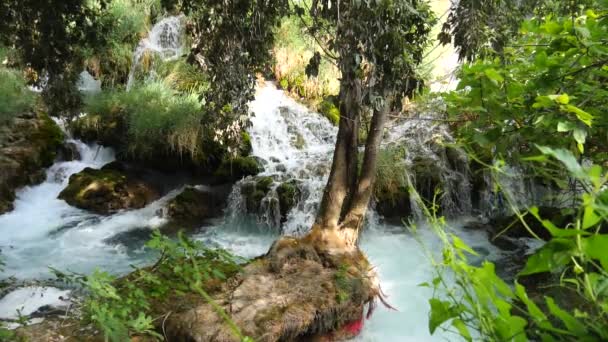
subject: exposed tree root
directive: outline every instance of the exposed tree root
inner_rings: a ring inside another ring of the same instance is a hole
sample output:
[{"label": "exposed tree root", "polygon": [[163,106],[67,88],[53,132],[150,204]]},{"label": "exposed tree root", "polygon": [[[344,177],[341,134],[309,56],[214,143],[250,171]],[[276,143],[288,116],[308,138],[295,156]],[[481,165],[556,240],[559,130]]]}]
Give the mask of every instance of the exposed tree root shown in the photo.
[{"label": "exposed tree root", "polygon": [[[258,341],[337,340],[348,338],[348,334],[358,333],[361,328],[364,305],[381,296],[376,276],[364,255],[358,250],[342,254],[326,254],[304,239],[284,238],[275,242],[268,253],[248,264],[240,274],[226,283],[223,289],[214,296],[214,301],[228,314],[244,335],[251,337]],[[238,341],[239,339],[211,305],[206,303],[189,310],[172,314],[165,323],[165,331],[170,341]]]}]

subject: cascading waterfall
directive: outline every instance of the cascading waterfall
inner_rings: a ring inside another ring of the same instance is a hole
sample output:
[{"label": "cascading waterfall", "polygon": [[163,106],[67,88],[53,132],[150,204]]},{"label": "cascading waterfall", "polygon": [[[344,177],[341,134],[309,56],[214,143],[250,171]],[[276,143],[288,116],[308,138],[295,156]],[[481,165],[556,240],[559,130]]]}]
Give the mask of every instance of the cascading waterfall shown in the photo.
[{"label": "cascading waterfall", "polygon": [[[249,131],[253,149],[253,155],[263,161],[265,171],[259,176],[269,176],[275,180],[274,188],[282,181],[295,180],[300,184],[301,196],[296,208],[291,210],[283,227],[283,233],[290,235],[299,235],[305,232],[312,224],[328,176],[337,130],[329,121],[318,114],[311,112],[271,84],[266,84],[258,89],[255,100],[250,103],[252,125]],[[277,211],[276,193],[273,188],[262,201],[263,210],[260,216],[261,221],[272,227],[277,229],[280,224],[280,215]],[[232,204],[231,209],[240,210],[237,216],[243,216],[246,210],[241,196],[233,194],[231,198],[239,204]],[[243,184],[252,180],[246,178],[232,190],[238,194]]]},{"label": "cascading waterfall", "polygon": [[[406,119],[390,128],[383,146],[397,145],[405,148],[405,154],[402,163],[409,179],[420,193],[432,195],[438,185],[442,192],[439,201],[443,214],[452,217],[471,215],[472,211],[470,171],[468,166],[469,162],[465,152],[455,147],[446,146],[456,143],[447,126],[433,114],[425,114],[414,118]],[[414,216],[418,220],[423,219],[422,211],[413,197],[410,202]]]},{"label": "cascading waterfall", "polygon": [[130,72],[128,77],[127,90],[131,89],[135,81],[136,73],[142,67],[141,63],[145,54],[151,53],[166,61],[176,59],[181,55],[183,48],[183,14],[176,16],[170,16],[161,20],[154,25],[149,32],[147,37],[141,40],[133,54],[133,58]]}]

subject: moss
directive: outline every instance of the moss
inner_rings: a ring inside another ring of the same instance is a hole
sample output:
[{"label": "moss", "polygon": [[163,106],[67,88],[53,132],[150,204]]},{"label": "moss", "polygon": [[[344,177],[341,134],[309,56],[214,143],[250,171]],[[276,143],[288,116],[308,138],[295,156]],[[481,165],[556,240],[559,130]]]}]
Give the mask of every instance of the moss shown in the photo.
[{"label": "moss", "polygon": [[253,149],[252,148],[251,138],[249,134],[247,132],[243,131],[242,133],[241,131],[241,139],[239,147],[239,154],[242,156],[246,156],[250,155]]},{"label": "moss", "polygon": [[263,171],[263,168],[255,158],[238,156],[238,157],[230,159],[224,159],[217,170],[215,171],[214,176],[221,182],[236,181],[248,176],[255,175]]},{"label": "moss", "polygon": [[41,167],[50,166],[53,162],[57,154],[57,150],[63,142],[64,138],[64,134],[55,122],[46,114],[39,114],[39,118],[42,120],[38,130],[32,138],[38,144],[42,147],[40,157]]},{"label": "moss", "polygon": [[73,199],[77,201],[84,201],[87,191],[87,186],[95,182],[103,183],[104,187],[114,189],[118,183],[120,184],[126,181],[126,177],[118,172],[113,170],[97,170],[90,168],[86,168],[79,173],[75,174],[70,177],[68,186],[60,193],[59,198],[68,200],[69,199]]},{"label": "moss", "polygon": [[292,181],[285,182],[279,185],[276,190],[278,195],[281,214],[282,219],[285,220],[290,210],[296,205],[298,197],[300,196],[301,192],[299,188],[299,182],[295,180],[290,180]]},{"label": "moss", "polygon": [[338,125],[340,118],[340,112],[335,102],[337,102],[332,97],[328,97],[321,102],[319,106],[319,112],[323,115],[335,125]]},{"label": "moss", "polygon": [[245,199],[245,201],[248,212],[253,213],[257,213],[259,210],[261,201],[265,198],[269,191],[274,181],[271,177],[260,177],[252,181],[241,185],[241,193]]}]

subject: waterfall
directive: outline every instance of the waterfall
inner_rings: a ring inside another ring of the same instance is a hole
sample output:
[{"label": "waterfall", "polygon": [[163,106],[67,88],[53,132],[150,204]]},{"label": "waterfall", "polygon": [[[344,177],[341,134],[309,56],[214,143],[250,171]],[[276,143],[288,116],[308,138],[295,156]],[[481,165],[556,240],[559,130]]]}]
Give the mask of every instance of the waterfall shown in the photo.
[{"label": "waterfall", "polygon": [[[287,219],[283,224],[283,233],[290,235],[299,235],[307,231],[312,224],[328,176],[337,130],[328,120],[317,113],[312,112],[291,98],[268,82],[257,90],[255,100],[250,103],[252,125],[249,129],[254,156],[262,160],[265,170],[260,176],[272,177],[275,181],[274,188],[281,182],[289,180],[296,180],[300,186],[301,195],[296,207],[289,212]],[[277,217],[276,192],[272,189],[262,201],[261,221],[274,228],[280,224]],[[254,180],[250,178],[242,181],[235,186],[232,200],[243,201],[239,195],[240,187]],[[236,216],[242,216],[246,208],[242,203],[230,207],[241,211]]]},{"label": "waterfall", "polygon": [[[251,186],[260,177],[272,177],[274,181],[272,188],[262,200],[258,220],[273,229],[288,235],[301,235],[311,227],[329,174],[337,130],[327,119],[301,105],[271,84],[267,83],[258,89],[255,100],[250,103],[252,126],[247,130],[251,137],[253,156],[263,161],[265,171],[257,176],[244,179],[234,187],[228,211],[230,216],[240,218],[247,213],[247,206],[240,191],[243,186]],[[432,116],[421,118],[407,119],[389,128],[383,147],[394,145],[402,146],[407,150],[401,161],[405,166],[406,171],[414,183],[423,178],[416,174],[430,172],[437,181],[414,185],[423,193],[432,193],[435,186],[439,186],[443,192],[440,202],[444,214],[453,217],[470,214],[472,210],[471,195],[472,190],[467,156],[462,150],[444,146],[455,142],[447,126],[434,121]],[[275,190],[277,185],[288,180],[295,180],[299,185],[301,192],[296,205],[288,214],[285,222],[281,224]],[[415,218],[421,219],[422,215],[414,200],[410,200]],[[419,165],[429,165],[420,171]]]},{"label": "waterfall", "polygon": [[181,55],[183,48],[183,25],[184,15],[170,16],[161,20],[153,26],[148,33],[147,37],[142,39],[139,43],[133,54],[133,58],[127,84],[127,90],[131,89],[135,81],[136,73],[142,66],[142,61],[147,53],[151,53],[165,61],[176,59]]}]

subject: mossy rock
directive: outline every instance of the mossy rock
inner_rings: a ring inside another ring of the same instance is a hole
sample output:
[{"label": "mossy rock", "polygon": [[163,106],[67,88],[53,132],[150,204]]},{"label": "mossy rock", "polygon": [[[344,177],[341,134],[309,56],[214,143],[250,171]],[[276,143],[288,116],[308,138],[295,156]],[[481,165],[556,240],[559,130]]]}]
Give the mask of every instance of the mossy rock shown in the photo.
[{"label": "mossy rock", "polygon": [[251,154],[253,150],[250,135],[246,132],[241,132],[241,140],[239,146],[239,154],[242,156],[248,156]]},{"label": "mossy rock", "polygon": [[218,182],[232,182],[237,181],[245,177],[255,175],[263,171],[262,165],[254,157],[247,157],[239,156],[235,158],[227,159],[222,161],[219,167],[214,174]]},{"label": "mossy rock", "polygon": [[102,214],[109,214],[124,209],[135,209],[142,208],[160,197],[159,193],[151,186],[145,182],[134,179],[123,172],[112,167],[99,170],[90,168],[86,168],[82,171],[71,176],[70,177],[68,186],[59,194],[58,198],[65,200],[70,205],[97,213]]},{"label": "mossy rock", "polygon": [[199,190],[193,187],[186,187],[182,192],[167,204],[167,213],[172,225],[177,225],[188,228],[197,226],[203,223],[207,219],[220,216],[225,203],[221,198],[208,191]]},{"label": "mossy rock", "polygon": [[276,190],[279,200],[280,209],[281,215],[281,220],[283,223],[286,219],[288,214],[291,210],[299,201],[301,194],[300,186],[300,182],[296,180],[290,180],[279,185]]},{"label": "mossy rock", "polygon": [[241,195],[244,197],[246,206],[247,212],[255,214],[259,212],[260,208],[261,201],[265,198],[270,190],[272,185],[274,182],[271,177],[258,177],[246,182],[241,184]]},{"label": "mossy rock", "polygon": [[49,167],[54,162],[58,150],[62,145],[64,136],[61,130],[49,116],[43,113],[25,113],[15,116],[8,124],[0,126],[0,214],[12,210],[16,189],[26,185],[33,185],[42,182],[45,178],[44,168]]},{"label": "mossy rock", "polygon": [[340,111],[337,105],[337,100],[333,97],[328,97],[321,102],[319,106],[319,112],[329,120],[332,124],[336,126],[339,124],[340,116]]}]

